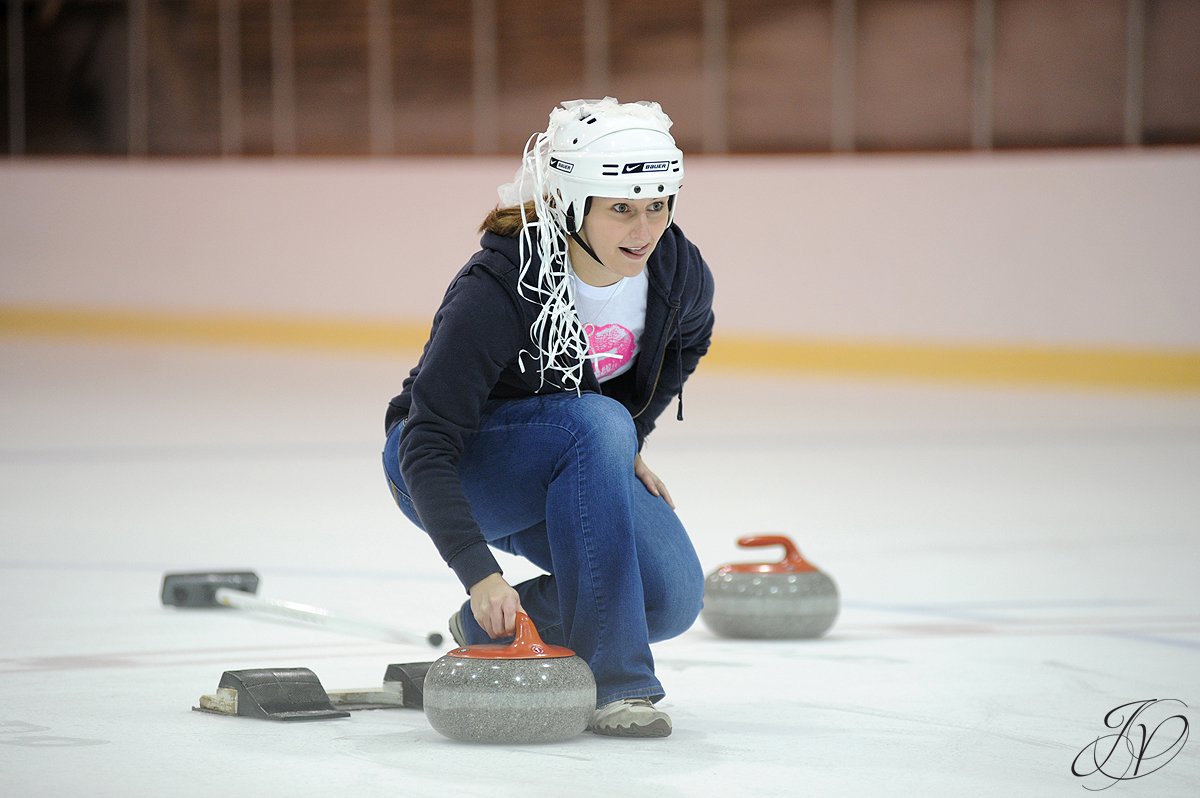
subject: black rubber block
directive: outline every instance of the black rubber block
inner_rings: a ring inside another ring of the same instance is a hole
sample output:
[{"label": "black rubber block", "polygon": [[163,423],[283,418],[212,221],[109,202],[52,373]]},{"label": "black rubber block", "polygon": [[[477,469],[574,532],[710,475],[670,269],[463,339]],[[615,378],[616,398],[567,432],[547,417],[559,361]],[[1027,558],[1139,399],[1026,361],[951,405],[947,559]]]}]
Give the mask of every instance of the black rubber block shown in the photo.
[{"label": "black rubber block", "polygon": [[433,662],[390,664],[385,672],[384,683],[397,682],[402,686],[403,706],[407,708],[423,709],[423,683],[427,673]]},{"label": "black rubber block", "polygon": [[306,668],[266,668],[223,672],[218,688],[236,689],[238,698],[237,712],[239,716],[252,717],[284,721],[329,719],[349,717],[349,713],[334,708],[325,690],[314,672]]}]

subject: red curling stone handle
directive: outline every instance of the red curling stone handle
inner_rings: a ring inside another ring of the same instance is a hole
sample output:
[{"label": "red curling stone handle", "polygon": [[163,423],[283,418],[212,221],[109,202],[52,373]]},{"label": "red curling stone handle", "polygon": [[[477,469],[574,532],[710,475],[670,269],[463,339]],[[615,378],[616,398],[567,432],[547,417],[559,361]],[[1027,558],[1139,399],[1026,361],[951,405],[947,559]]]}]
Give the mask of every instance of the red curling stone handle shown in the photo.
[{"label": "red curling stone handle", "polygon": [[782,535],[755,535],[739,538],[737,542],[739,546],[748,548],[780,545],[784,547],[784,558],[777,563],[745,564],[734,564],[725,567],[732,571],[777,572],[810,572],[819,570],[802,556],[795,544],[790,537]]},{"label": "red curling stone handle", "polygon": [[545,643],[541,638],[532,620],[523,612],[518,611],[516,615],[514,640],[507,645],[493,644],[485,644],[459,648],[449,652],[449,656],[473,659],[528,659],[561,658],[574,656],[574,652],[570,649]]}]

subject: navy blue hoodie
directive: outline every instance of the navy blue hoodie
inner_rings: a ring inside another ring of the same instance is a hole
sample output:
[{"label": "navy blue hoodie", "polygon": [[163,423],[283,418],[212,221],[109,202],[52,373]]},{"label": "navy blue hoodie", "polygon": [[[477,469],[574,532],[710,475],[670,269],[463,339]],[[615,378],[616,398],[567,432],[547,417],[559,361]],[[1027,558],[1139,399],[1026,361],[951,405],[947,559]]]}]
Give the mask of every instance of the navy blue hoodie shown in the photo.
[{"label": "navy blue hoodie", "polygon": [[[402,393],[390,401],[384,424],[389,431],[398,420],[408,418],[399,445],[400,469],[421,521],[441,555],[467,588],[490,574],[501,571],[472,514],[458,475],[458,462],[469,436],[478,428],[485,402],[567,391],[548,371],[544,385],[536,360],[527,353],[539,351],[528,333],[541,307],[518,293],[520,262],[518,239],[485,232],[480,249],[457,274],[446,293],[420,360],[403,383]],[[646,320],[634,368],[600,386],[589,363],[585,363],[581,390],[602,393],[621,402],[629,410],[636,427],[639,451],[657,418],[678,394],[682,420],[682,385],[709,347],[713,323],[713,276],[699,252],[676,225],[669,226],[647,263],[648,285]],[[520,351],[526,350],[524,373],[517,362]],[[530,275],[536,274],[536,243]]]}]

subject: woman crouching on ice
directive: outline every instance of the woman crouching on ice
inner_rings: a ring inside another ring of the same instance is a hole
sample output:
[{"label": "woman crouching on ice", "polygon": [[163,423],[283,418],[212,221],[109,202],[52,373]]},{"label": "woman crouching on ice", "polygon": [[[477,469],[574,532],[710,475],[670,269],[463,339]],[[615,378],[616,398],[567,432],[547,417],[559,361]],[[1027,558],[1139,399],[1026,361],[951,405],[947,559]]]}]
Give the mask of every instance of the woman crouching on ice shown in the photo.
[{"label": "woman crouching on ice", "polygon": [[[640,452],[660,413],[677,397],[682,421],[682,386],[707,351],[713,325],[711,271],[672,218],[684,174],[682,154],[669,132],[671,122],[656,103],[620,103],[608,97],[601,101],[570,101],[552,111],[547,131],[531,136],[515,181],[500,188],[502,204],[483,221],[481,248],[454,277],[437,312],[425,350],[387,410],[384,464],[394,498],[405,515],[428,534],[471,597],[449,620],[455,642],[467,646],[513,635],[516,611],[528,613],[546,642],[569,647],[588,663],[597,681],[597,708],[589,729],[602,735],[660,737],[671,733],[670,717],[654,705],[665,693],[655,674],[650,644],[679,635],[690,627],[701,610],[704,577],[693,546],[662,480],[645,464]],[[547,573],[514,586],[507,582],[489,546],[527,559]]]}]

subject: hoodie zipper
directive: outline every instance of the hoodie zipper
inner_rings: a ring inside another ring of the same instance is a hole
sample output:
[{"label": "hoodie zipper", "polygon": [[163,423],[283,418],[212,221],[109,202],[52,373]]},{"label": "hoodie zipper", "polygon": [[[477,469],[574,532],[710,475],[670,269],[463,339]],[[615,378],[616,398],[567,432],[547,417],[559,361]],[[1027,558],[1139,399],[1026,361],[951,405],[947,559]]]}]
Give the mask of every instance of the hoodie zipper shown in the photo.
[{"label": "hoodie zipper", "polygon": [[[636,419],[645,412],[648,408],[652,400],[661,376],[662,369],[665,362],[665,355],[668,343],[664,342],[653,384],[650,390],[645,404],[637,413],[633,414],[632,418]],[[678,306],[672,307],[670,316],[664,330],[664,334],[665,340],[668,335],[678,310]]]}]

